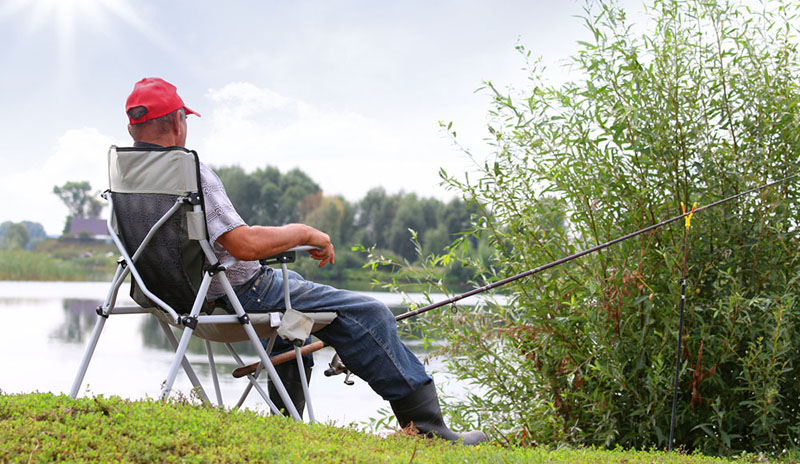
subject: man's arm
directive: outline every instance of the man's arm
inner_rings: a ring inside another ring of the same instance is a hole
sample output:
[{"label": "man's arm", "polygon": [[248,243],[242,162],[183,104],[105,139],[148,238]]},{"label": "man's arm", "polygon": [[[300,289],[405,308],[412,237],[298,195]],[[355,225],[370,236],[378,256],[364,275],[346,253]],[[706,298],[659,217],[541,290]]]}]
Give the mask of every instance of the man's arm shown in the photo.
[{"label": "man's arm", "polygon": [[312,227],[302,224],[289,224],[278,227],[254,226],[242,225],[222,234],[216,241],[222,246],[234,257],[240,260],[247,261],[257,260],[275,255],[295,246],[302,245],[311,245],[321,249],[308,251],[312,258],[319,261],[319,267],[334,263],[334,248],[328,235]]}]

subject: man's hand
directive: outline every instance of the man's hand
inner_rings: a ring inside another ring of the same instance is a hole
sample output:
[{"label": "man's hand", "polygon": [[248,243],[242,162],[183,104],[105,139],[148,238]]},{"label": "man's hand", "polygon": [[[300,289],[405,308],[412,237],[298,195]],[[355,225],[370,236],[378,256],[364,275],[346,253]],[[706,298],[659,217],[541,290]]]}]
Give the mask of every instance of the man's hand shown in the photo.
[{"label": "man's hand", "polygon": [[334,264],[334,260],[335,256],[333,244],[329,240],[328,246],[319,250],[315,249],[309,251],[309,255],[314,259],[319,261],[318,266],[322,267],[327,263]]},{"label": "man's hand", "polygon": [[318,249],[309,250],[309,255],[315,260],[319,261],[318,266],[321,267],[329,263],[333,265],[335,256],[334,247],[330,239],[329,235],[314,228],[307,226],[309,230],[310,236],[303,244],[317,247]]}]

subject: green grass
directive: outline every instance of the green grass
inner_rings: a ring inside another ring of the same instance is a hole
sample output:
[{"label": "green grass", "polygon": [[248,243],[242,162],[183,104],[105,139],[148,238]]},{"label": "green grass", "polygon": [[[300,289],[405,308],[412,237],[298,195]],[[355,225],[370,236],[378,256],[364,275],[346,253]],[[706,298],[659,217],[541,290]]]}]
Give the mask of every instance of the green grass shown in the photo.
[{"label": "green grass", "polygon": [[96,281],[109,280],[113,274],[118,256],[113,245],[98,243],[70,242],[50,239],[38,243],[34,249],[29,251],[17,250],[0,250],[0,280],[33,281]]},{"label": "green grass", "polygon": [[91,281],[102,280],[110,274],[104,270],[98,270],[93,263],[54,257],[30,251],[8,250],[0,250],[0,280],[33,281]]},{"label": "green grass", "polygon": [[[15,281],[109,281],[114,273],[119,253],[114,245],[100,242],[47,239],[36,244],[35,248],[29,251],[0,249],[0,280]],[[326,283],[353,290],[372,291],[381,291],[376,281],[388,282],[393,277],[389,271],[364,269],[358,258],[354,258],[338,261],[336,265],[319,269],[313,260],[301,256],[297,265],[291,268],[301,273],[308,279]],[[426,290],[421,284],[418,288],[410,287],[406,291]]]},{"label": "green grass", "polygon": [[316,424],[299,424],[282,417],[266,417],[250,411],[232,412],[174,401],[165,404],[154,400],[134,401],[102,396],[74,400],[67,397],[40,393],[17,395],[0,395],[0,462],[125,462],[148,463],[192,462],[225,463],[232,462],[307,463],[470,463],[475,462],[498,463],[693,463],[766,462],[756,455],[733,460],[675,453],[585,449],[548,450],[541,448],[505,448],[494,444],[470,447],[398,435],[383,438],[347,428]]}]

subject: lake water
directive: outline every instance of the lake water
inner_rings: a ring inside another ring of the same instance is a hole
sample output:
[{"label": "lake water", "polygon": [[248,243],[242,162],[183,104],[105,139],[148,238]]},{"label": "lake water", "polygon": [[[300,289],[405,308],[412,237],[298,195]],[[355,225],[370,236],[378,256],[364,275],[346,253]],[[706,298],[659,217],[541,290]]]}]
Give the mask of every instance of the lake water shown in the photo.
[{"label": "lake water", "polygon": [[[108,283],[24,282],[3,282],[0,287],[0,390],[6,393],[43,392],[68,393],[97,319],[95,308],[102,303],[108,288]],[[166,377],[174,352],[154,318],[149,315],[114,315],[107,322],[81,388],[79,395],[116,395],[129,398],[159,397],[161,384]],[[326,348],[314,354],[315,365],[310,386],[316,418],[321,421],[333,421],[340,425],[365,422],[378,415],[377,410],[389,406],[360,379],[354,377],[355,386],[343,385],[344,376],[324,377],[323,372],[333,356],[332,349]],[[235,404],[247,383],[245,379],[235,379],[229,374],[237,366],[224,347],[214,351],[221,388],[226,407]],[[209,397],[214,398],[213,386],[203,343],[195,339],[187,355]],[[428,371],[435,374],[436,383],[449,395],[462,396],[467,386],[454,381],[445,373],[442,360],[428,360]],[[402,298],[394,293],[364,292],[382,300],[396,311],[402,312]],[[245,407],[264,412],[268,409],[256,393],[252,391],[245,403]],[[187,393],[192,389],[189,381],[181,369],[173,390]],[[238,344],[237,349],[247,362],[256,362],[253,350]],[[420,343],[411,340],[406,343],[422,360],[426,355]],[[127,283],[121,290],[118,305],[130,305]],[[421,299],[421,295],[411,295],[412,299]],[[474,304],[474,300],[465,300],[465,304]]]}]

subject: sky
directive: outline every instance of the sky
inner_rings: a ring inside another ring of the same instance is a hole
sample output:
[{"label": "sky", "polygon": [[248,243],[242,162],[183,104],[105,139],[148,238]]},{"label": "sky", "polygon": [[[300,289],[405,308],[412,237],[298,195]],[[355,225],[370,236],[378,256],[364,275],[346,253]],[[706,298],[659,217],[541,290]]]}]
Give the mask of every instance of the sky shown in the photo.
[{"label": "sky", "polygon": [[[480,158],[491,153],[485,142],[489,95],[475,91],[488,79],[501,88],[526,86],[525,62],[514,46],[523,44],[548,67],[548,75],[554,82],[570,78],[565,64],[588,34],[579,18],[585,2],[577,0],[520,0],[491,2],[474,0],[414,0],[391,2],[368,0],[317,1],[69,0],[0,0],[0,110],[2,171],[0,220],[41,222],[49,235],[61,234],[68,210],[52,191],[54,186],[86,179],[97,192],[107,188],[106,155],[109,145],[130,146],[124,103],[135,82],[144,77],[161,77],[176,85],[185,104],[203,116],[190,116],[187,146],[198,151],[201,161],[213,166],[238,165],[248,171],[271,165],[284,172],[297,167],[311,176],[327,195],[342,195],[352,202],[361,199],[369,189],[381,186],[390,193],[411,192],[446,200],[456,195],[440,186],[439,168],[457,174],[471,170],[471,161],[439,127],[438,121],[453,122],[460,142]],[[639,0],[620,1],[633,13],[643,9]]]}]

